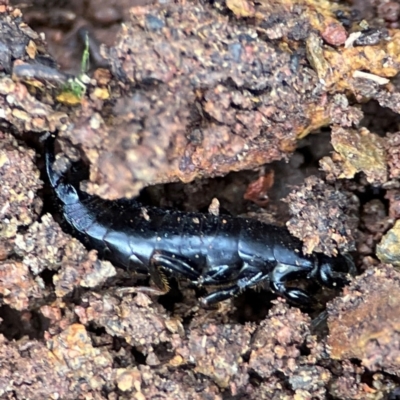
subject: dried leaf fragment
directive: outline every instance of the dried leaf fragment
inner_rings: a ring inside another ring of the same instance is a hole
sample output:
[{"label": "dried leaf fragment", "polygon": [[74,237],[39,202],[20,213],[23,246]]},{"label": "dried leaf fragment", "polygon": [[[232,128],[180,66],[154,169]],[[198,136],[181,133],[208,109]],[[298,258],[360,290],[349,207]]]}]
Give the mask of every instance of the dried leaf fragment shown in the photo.
[{"label": "dried leaf fragment", "polygon": [[318,35],[312,32],[307,39],[306,44],[307,58],[310,63],[316,72],[319,79],[325,81],[330,74],[331,67],[329,63],[326,59],[323,53],[322,41]]},{"label": "dried leaf fragment", "polygon": [[341,156],[342,172],[338,178],[345,178],[349,179],[353,178],[356,173],[360,172],[364,172],[369,183],[373,184],[384,183],[387,179],[387,168],[386,153],[384,149],[384,144],[382,139],[376,135],[363,128],[359,130],[349,130],[339,127],[335,127],[332,131],[332,144],[336,152]]},{"label": "dried leaf fragment", "polygon": [[377,245],[376,252],[378,257],[382,263],[389,263],[400,267],[400,220],[397,220],[394,226],[382,237],[381,242]]},{"label": "dried leaf fragment", "polygon": [[246,192],[244,195],[244,199],[251,201],[262,207],[266,205],[269,201],[268,192],[274,184],[274,171],[272,170],[262,175],[256,180],[250,183],[247,188]]}]

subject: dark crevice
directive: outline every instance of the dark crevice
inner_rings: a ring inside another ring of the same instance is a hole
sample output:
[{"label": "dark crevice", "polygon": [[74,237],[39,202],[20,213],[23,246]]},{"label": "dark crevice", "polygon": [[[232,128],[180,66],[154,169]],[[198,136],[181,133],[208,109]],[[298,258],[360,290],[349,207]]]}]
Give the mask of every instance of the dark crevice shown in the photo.
[{"label": "dark crevice", "polygon": [[113,337],[112,349],[114,352],[113,364],[113,368],[124,368],[131,367],[137,364],[135,359],[134,352],[132,352],[132,346],[127,343],[125,339],[118,337]]},{"label": "dark crevice", "polygon": [[48,329],[50,325],[50,320],[43,316],[40,312],[32,311],[26,311],[22,312],[14,309],[7,305],[0,306],[0,318],[2,322],[0,324],[0,333],[4,335],[9,340],[18,340],[27,335],[31,339],[43,340],[44,334]]},{"label": "dark crevice", "polygon": [[39,273],[39,276],[43,281],[47,288],[48,287],[55,288],[53,281],[53,277],[57,274],[57,271],[46,269]]},{"label": "dark crevice", "polygon": [[[361,383],[363,383],[369,386],[369,387],[373,387],[375,373],[367,369],[362,373],[361,378]],[[357,365],[356,362],[355,364],[353,359],[352,362],[352,363]],[[360,364],[361,366],[361,363]]]},{"label": "dark crevice", "polygon": [[242,358],[245,363],[248,363],[250,359],[251,351],[250,349],[249,351],[248,351],[240,356],[242,357]]},{"label": "dark crevice", "polygon": [[137,363],[137,364],[142,365],[146,365],[146,356],[140,351],[135,347],[132,347],[131,352],[134,358]]},{"label": "dark crevice", "polygon": [[309,347],[308,347],[306,342],[303,342],[299,347],[298,345],[298,349],[299,351],[301,356],[306,357],[308,357],[311,353],[311,351]]},{"label": "dark crevice", "polygon": [[170,289],[165,295],[159,296],[158,301],[167,311],[173,312],[174,310],[174,305],[177,303],[182,302],[183,298],[182,292],[179,289],[178,282],[174,279],[169,279]]},{"label": "dark crevice", "polygon": [[170,343],[166,342],[161,342],[161,343],[154,345],[153,346],[154,352],[161,364],[162,363],[166,363],[170,360],[175,356],[175,352],[172,350],[172,346]]},{"label": "dark crevice", "polygon": [[247,290],[247,291],[234,299],[235,310],[232,315],[232,319],[237,322],[241,324],[245,324],[247,322],[256,322],[258,323],[265,319],[269,310],[271,309],[272,305],[271,301],[276,299],[276,295],[269,291],[265,290],[260,291],[252,290]]},{"label": "dark crevice", "polygon": [[389,109],[381,106],[379,104],[376,100],[371,100],[366,103],[362,105],[362,109],[364,116],[360,123],[360,127],[365,127],[372,132],[379,135],[379,136],[384,137],[388,131],[393,133],[399,131],[400,121],[400,115]]},{"label": "dark crevice", "polygon": [[86,326],[86,330],[96,336],[101,336],[107,333],[105,328],[104,327],[95,325],[93,322],[91,322]]}]

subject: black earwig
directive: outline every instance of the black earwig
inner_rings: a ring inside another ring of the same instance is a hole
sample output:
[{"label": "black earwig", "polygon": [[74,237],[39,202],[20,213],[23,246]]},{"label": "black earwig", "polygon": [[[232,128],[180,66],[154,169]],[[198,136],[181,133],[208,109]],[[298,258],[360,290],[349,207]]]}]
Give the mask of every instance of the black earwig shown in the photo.
[{"label": "black earwig", "polygon": [[46,170],[51,185],[61,205],[63,216],[76,235],[89,247],[97,250],[100,256],[108,259],[116,266],[129,270],[149,274],[161,293],[166,293],[169,289],[167,275],[187,279],[199,287],[212,287],[217,288],[201,300],[205,304],[215,303],[229,298],[248,288],[267,283],[272,291],[299,305],[309,305],[311,298],[304,289],[286,286],[287,281],[297,279],[312,279],[327,287],[343,286],[347,282],[346,275],[354,273],[354,265],[349,256],[328,257],[322,254],[303,255],[301,241],[291,236],[285,228],[269,225],[253,219],[189,212],[173,211],[152,207],[146,207],[135,201],[123,199],[112,201],[89,195],[66,181],[64,174],[56,172],[53,168],[54,156],[54,138],[46,140]]}]

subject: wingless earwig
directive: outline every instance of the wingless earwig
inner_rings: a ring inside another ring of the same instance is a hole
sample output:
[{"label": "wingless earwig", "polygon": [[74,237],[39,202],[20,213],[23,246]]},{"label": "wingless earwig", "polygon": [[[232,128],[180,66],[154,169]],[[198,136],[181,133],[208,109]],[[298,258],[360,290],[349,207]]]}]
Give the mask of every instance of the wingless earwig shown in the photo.
[{"label": "wingless earwig", "polygon": [[89,248],[96,249],[101,257],[106,257],[116,266],[128,270],[149,274],[162,293],[168,292],[167,276],[188,279],[194,286],[215,288],[202,299],[203,304],[215,303],[232,297],[244,290],[266,283],[272,291],[299,305],[309,305],[311,298],[307,292],[299,288],[286,286],[286,282],[296,279],[306,279],[315,280],[326,287],[341,287],[347,282],[346,275],[354,273],[354,265],[348,254],[331,257],[320,254],[305,255],[302,251],[302,242],[289,234],[285,228],[263,223],[254,219],[189,212],[174,211],[144,206],[136,201],[124,199],[112,201],[89,195],[68,182],[64,174],[56,172],[54,168],[54,138],[46,139],[46,170],[50,183],[61,206],[64,219],[78,238],[82,240]]}]

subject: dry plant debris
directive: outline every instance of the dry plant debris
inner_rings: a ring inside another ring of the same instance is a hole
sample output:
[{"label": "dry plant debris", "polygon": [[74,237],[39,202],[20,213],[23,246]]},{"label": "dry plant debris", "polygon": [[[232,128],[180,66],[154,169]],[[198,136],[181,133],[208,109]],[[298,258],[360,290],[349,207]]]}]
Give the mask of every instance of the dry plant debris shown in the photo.
[{"label": "dry plant debris", "polygon": [[379,244],[377,245],[376,250],[377,256],[382,263],[388,263],[392,264],[396,266],[400,266],[400,220],[397,220],[393,227],[383,236]]},{"label": "dry plant debris", "polygon": [[363,172],[366,176],[368,183],[377,185],[387,182],[387,164],[386,153],[384,143],[384,139],[374,134],[363,128],[359,131],[353,130],[347,130],[336,126],[332,131],[332,145],[337,153],[333,157],[336,163],[341,163],[340,170],[342,171],[337,178],[341,179],[345,178],[350,179],[354,177],[356,173]]}]

